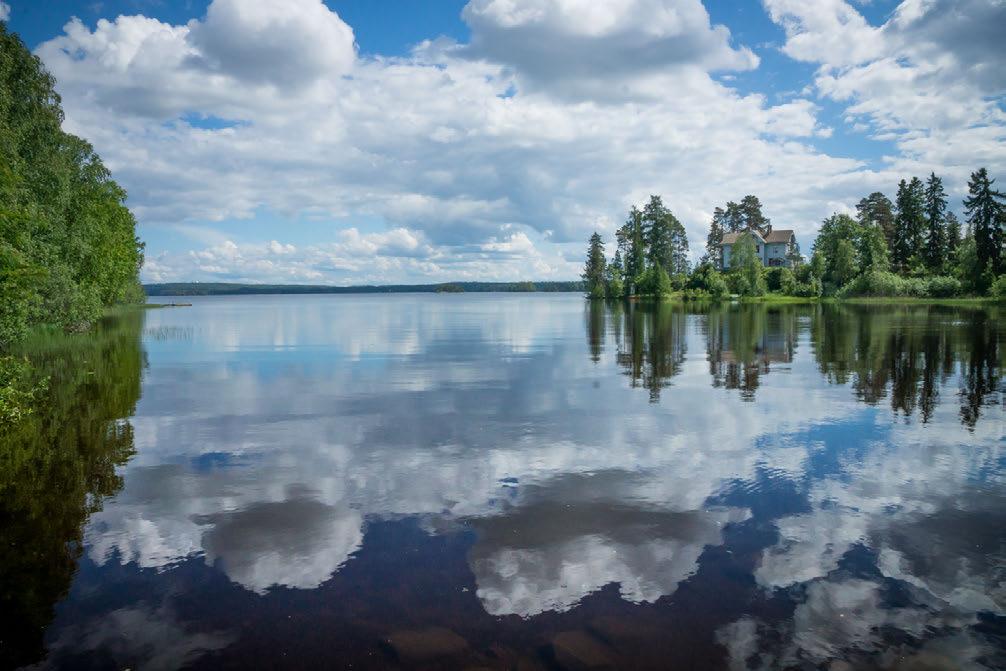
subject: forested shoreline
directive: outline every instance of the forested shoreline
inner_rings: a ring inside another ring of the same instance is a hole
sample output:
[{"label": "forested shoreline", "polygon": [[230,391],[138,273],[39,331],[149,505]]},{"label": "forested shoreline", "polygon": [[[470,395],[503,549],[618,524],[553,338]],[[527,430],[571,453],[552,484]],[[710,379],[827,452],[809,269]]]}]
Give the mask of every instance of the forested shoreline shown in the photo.
[{"label": "forested shoreline", "polygon": [[87,141],[62,131],[63,113],[53,78],[19,38],[0,21],[0,240],[0,425],[24,421],[45,395],[48,377],[17,349],[33,329],[45,328],[61,332],[77,332],[89,329],[111,305],[144,302],[138,273],[143,260],[143,244],[136,238],[134,217],[124,204],[126,196]]},{"label": "forested shoreline", "polygon": [[[589,298],[678,297],[687,300],[718,300],[730,297],[765,299],[790,297],[803,299],[896,298],[946,299],[987,297],[1006,301],[1006,265],[1003,248],[1006,223],[1006,199],[984,167],[971,174],[963,204],[965,226],[951,209],[942,179],[933,172],[925,182],[916,177],[900,181],[893,203],[883,192],[873,192],[856,203],[856,216],[836,212],[822,222],[808,260],[796,246],[786,257],[786,266],[766,268],[756,253],[756,234],[771,232],[771,221],[763,215],[760,200],[753,194],[714,210],[704,254],[694,268],[688,264],[688,241],[683,227],[657,195],[641,210],[633,206],[624,225],[615,232],[617,249],[609,261],[602,238],[596,231],[590,239],[582,278]],[[727,267],[722,267],[722,247],[725,234],[737,234]]]},{"label": "forested shoreline", "polygon": [[84,331],[112,304],[143,301],[143,293],[138,277],[143,258],[143,244],[136,238],[134,217],[124,204],[126,196],[88,142],[61,130],[64,117],[54,79],[20,39],[0,22],[0,185],[0,353],[24,338],[30,328],[45,324],[67,331]]}]

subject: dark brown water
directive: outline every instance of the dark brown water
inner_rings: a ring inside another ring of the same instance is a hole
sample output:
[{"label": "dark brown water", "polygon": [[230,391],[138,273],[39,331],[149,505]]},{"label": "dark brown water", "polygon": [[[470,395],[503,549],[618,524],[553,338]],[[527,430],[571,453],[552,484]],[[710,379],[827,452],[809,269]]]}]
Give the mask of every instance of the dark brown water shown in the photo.
[{"label": "dark brown water", "polygon": [[263,668],[678,668],[693,669],[1004,668],[1006,664],[1006,382],[1006,331],[998,308],[809,306],[696,308],[589,304],[577,295],[482,295],[196,297],[191,308],[162,309],[108,321],[99,334],[31,355],[53,375],[44,411],[3,438],[0,516],[0,666],[86,669]]}]

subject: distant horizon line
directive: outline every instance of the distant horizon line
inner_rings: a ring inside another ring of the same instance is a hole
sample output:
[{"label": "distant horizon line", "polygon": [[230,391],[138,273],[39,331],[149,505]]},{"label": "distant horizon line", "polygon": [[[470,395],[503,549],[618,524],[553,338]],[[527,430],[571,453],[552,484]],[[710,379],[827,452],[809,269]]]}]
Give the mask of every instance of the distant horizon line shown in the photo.
[{"label": "distant horizon line", "polygon": [[459,291],[470,292],[480,292],[499,291],[516,293],[525,292],[562,292],[583,290],[583,280],[547,280],[489,281],[467,280],[430,283],[369,284],[351,285],[254,283],[240,282],[173,282],[143,283],[143,289],[148,296],[172,295],[217,295],[262,294],[390,293],[422,292],[427,293]]}]

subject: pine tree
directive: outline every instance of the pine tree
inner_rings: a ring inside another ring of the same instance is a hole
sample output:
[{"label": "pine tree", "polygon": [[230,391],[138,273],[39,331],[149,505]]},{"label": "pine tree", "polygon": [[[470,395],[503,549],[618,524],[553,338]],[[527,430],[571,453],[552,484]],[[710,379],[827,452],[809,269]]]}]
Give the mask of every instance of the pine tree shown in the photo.
[{"label": "pine tree", "polygon": [[893,249],[895,238],[895,218],[893,212],[893,204],[882,192],[874,192],[860,200],[856,207],[857,211],[857,218],[860,224],[864,226],[870,225],[879,227],[883,234],[888,249]]},{"label": "pine tree", "polygon": [[732,233],[740,232],[745,230],[746,222],[743,210],[739,204],[730,200],[726,206],[724,217],[724,226],[725,232]]},{"label": "pine tree", "polygon": [[586,261],[582,275],[587,293],[590,298],[604,298],[607,292],[605,284],[606,276],[606,262],[603,242],[600,235],[595,231],[590,238]]},{"label": "pine tree", "polygon": [[925,227],[924,202],[924,186],[917,177],[913,177],[910,182],[900,181],[896,198],[895,237],[892,249],[892,256],[895,264],[902,273],[907,272],[912,264],[920,258]]},{"label": "pine tree", "polygon": [[762,214],[760,199],[753,195],[746,195],[742,200],[739,206],[743,219],[743,228],[747,230],[756,230],[763,236],[767,235],[771,230],[771,223],[769,219]]},{"label": "pine tree", "polygon": [[942,179],[932,172],[926,184],[925,195],[925,210],[927,226],[927,233],[924,254],[929,271],[940,271],[943,267],[947,258],[947,236],[945,219],[946,215],[947,197],[942,184]]},{"label": "pine tree", "polygon": [[972,173],[969,183],[969,195],[964,201],[968,224],[974,235],[979,274],[984,277],[989,273],[994,276],[1003,272],[1002,255],[1003,233],[1003,194],[993,188],[995,180],[990,179],[985,168]]}]

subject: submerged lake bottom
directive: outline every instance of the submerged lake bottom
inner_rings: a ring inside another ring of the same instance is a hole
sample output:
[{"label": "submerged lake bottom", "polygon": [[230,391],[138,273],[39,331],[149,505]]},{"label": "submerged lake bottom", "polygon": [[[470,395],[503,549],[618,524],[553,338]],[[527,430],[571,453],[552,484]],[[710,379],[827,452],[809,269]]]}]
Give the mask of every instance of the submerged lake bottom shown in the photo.
[{"label": "submerged lake bottom", "polygon": [[193,306],[126,312],[107,318],[94,333],[35,348],[27,356],[50,378],[42,409],[0,440],[5,466],[0,489],[0,667],[46,669],[314,669],[1006,669],[1006,332],[1002,308],[925,305],[688,305],[591,302],[577,294],[157,297]]}]

